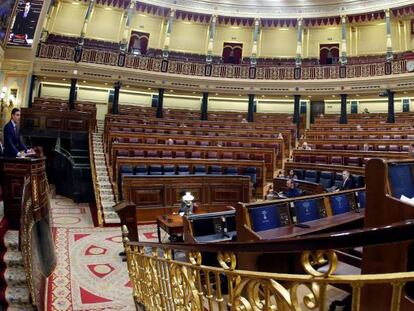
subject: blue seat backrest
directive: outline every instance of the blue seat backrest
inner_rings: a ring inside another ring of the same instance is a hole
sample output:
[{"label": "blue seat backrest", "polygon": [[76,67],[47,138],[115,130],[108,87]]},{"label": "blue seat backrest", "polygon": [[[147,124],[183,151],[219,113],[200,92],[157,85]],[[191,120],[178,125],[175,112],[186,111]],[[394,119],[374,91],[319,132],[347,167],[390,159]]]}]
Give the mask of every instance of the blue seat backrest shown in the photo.
[{"label": "blue seat backrest", "polygon": [[148,173],[147,167],[144,165],[138,165],[136,166],[135,166],[134,170],[134,174],[137,175],[147,175]]},{"label": "blue seat backrest", "polygon": [[247,167],[244,171],[243,175],[249,176],[253,184],[253,186],[255,186],[257,182],[257,171],[256,167]]},{"label": "blue seat backrest", "polygon": [[189,173],[189,166],[187,165],[179,165],[178,168],[178,175],[188,175]]},{"label": "blue seat backrest", "polygon": [[173,165],[165,165],[164,168],[164,175],[175,175],[175,166]]},{"label": "blue seat backrest", "polygon": [[163,169],[161,165],[150,165],[149,168],[149,175],[163,175]]},{"label": "blue seat backrest", "polygon": [[296,212],[297,218],[297,223],[301,223],[318,219],[320,218],[319,207],[318,209],[317,199],[312,199],[314,200],[309,200],[295,201],[294,204]]},{"label": "blue seat backrest", "polygon": [[414,197],[414,182],[412,174],[411,165],[409,164],[390,164],[389,167],[389,174],[390,184],[391,190],[393,197],[400,199],[401,195],[403,195],[409,198]]},{"label": "blue seat backrest", "polygon": [[251,223],[253,231],[257,232],[276,228],[281,227],[280,217],[279,216],[278,205],[265,205],[267,206],[262,206],[248,209],[250,216]]},{"label": "blue seat backrest", "polygon": [[365,208],[366,200],[366,192],[364,191],[361,191],[357,192],[357,193],[359,208],[361,209]]},{"label": "blue seat backrest", "polygon": [[293,170],[295,174],[297,177],[297,179],[303,180],[304,176],[304,170],[300,169],[295,169]]},{"label": "blue seat backrest", "polygon": [[197,175],[202,175],[206,174],[206,169],[204,165],[195,165],[194,168],[194,174]]},{"label": "blue seat backrest", "polygon": [[238,169],[235,167],[226,167],[225,170],[225,174],[233,175],[237,175],[238,173]]},{"label": "blue seat backrest", "polygon": [[350,204],[347,194],[341,194],[343,195],[331,196],[330,201],[331,202],[332,214],[335,215],[341,214],[351,211]]},{"label": "blue seat backrest", "polygon": [[131,174],[132,176],[133,172],[133,168],[132,165],[121,165],[120,168],[120,174]]},{"label": "blue seat backrest", "polygon": [[343,183],[343,180],[342,173],[335,173],[335,175],[334,186],[338,188],[342,187]]},{"label": "blue seat backrest", "polygon": [[213,174],[222,174],[222,167],[217,165],[213,165],[211,166],[210,167],[210,173]]},{"label": "blue seat backrest", "polygon": [[354,183],[355,188],[359,188],[364,187],[364,181],[363,176],[359,175],[352,175],[351,177]]},{"label": "blue seat backrest", "polygon": [[328,188],[332,187],[333,181],[333,173],[331,172],[323,171],[320,173],[320,177],[319,182],[325,189]]},{"label": "blue seat backrest", "polygon": [[305,172],[305,176],[304,180],[306,181],[313,182],[317,183],[318,181],[318,175],[317,171],[312,170],[308,170]]}]

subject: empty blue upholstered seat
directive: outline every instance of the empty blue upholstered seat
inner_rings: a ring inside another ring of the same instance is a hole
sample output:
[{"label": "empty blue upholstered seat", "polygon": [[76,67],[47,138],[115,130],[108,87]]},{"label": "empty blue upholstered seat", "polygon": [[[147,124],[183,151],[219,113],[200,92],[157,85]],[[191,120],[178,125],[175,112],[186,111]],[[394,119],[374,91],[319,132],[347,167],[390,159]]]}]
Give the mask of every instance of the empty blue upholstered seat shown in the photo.
[{"label": "empty blue upholstered seat", "polygon": [[277,228],[282,226],[280,219],[279,210],[279,205],[266,205],[262,206],[248,209],[250,216],[253,231],[257,232],[272,229]]},{"label": "empty blue upholstered seat", "polygon": [[363,176],[359,175],[352,175],[351,177],[354,183],[355,187],[355,188],[359,188],[364,187],[364,180]]},{"label": "empty blue upholstered seat", "polygon": [[334,186],[338,188],[342,187],[343,181],[342,173],[335,172],[337,173],[335,173],[334,182]]},{"label": "empty blue upholstered seat", "polygon": [[360,191],[358,192],[357,193],[358,205],[360,209],[361,209],[365,208],[366,200],[366,192],[364,191]]},{"label": "empty blue upholstered seat", "polygon": [[412,169],[411,164],[391,164],[389,167],[389,175],[391,191],[393,196],[394,197],[399,199],[403,195],[409,198],[414,197],[414,185],[412,173]]},{"label": "empty blue upholstered seat", "polygon": [[137,175],[147,175],[148,173],[147,166],[145,165],[136,165],[134,169],[134,174]]},{"label": "empty blue upholstered seat", "polygon": [[175,175],[175,166],[173,165],[164,165],[164,175]]},{"label": "empty blue upholstered seat", "polygon": [[163,170],[161,165],[150,165],[149,168],[149,175],[163,175]]},{"label": "empty blue upholstered seat", "polygon": [[243,175],[249,176],[253,185],[253,189],[254,188],[256,187],[257,179],[257,171],[256,167],[248,167],[244,170]]},{"label": "empty blue upholstered seat", "polygon": [[187,165],[179,165],[178,168],[177,173],[178,171],[178,175],[188,175],[190,173],[189,170],[189,166]]},{"label": "empty blue upholstered seat", "polygon": [[317,171],[313,170],[306,170],[304,177],[304,180],[307,181],[317,183],[318,181],[318,175]]},{"label": "empty blue upholstered seat", "polygon": [[295,175],[296,175],[298,179],[303,180],[304,176],[304,170],[302,169],[295,169],[293,170]]},{"label": "empty blue upholstered seat", "polygon": [[238,169],[235,167],[226,167],[225,170],[225,174],[232,175],[237,175],[238,173]]},{"label": "empty blue upholstered seat", "polygon": [[119,171],[121,180],[123,176],[126,176],[133,175],[133,169],[132,165],[120,165]]},{"label": "empty blue upholstered seat", "polygon": [[295,209],[297,218],[297,223],[301,223],[314,220],[321,218],[320,216],[317,198],[312,200],[295,201],[294,204]]},{"label": "empty blue upholstered seat", "polygon": [[195,165],[194,168],[194,174],[197,175],[205,175],[206,173],[206,169],[204,165]]},{"label": "empty blue upholstered seat", "polygon": [[328,188],[332,187],[333,183],[333,173],[328,171],[322,171],[320,174],[319,182],[325,189]]},{"label": "empty blue upholstered seat", "polygon": [[334,215],[342,214],[350,211],[351,210],[349,200],[347,195],[345,194],[341,194],[343,195],[331,196],[330,198],[332,213]]},{"label": "empty blue upholstered seat", "polygon": [[213,165],[209,167],[210,171],[210,174],[222,174],[222,167],[217,165]]}]

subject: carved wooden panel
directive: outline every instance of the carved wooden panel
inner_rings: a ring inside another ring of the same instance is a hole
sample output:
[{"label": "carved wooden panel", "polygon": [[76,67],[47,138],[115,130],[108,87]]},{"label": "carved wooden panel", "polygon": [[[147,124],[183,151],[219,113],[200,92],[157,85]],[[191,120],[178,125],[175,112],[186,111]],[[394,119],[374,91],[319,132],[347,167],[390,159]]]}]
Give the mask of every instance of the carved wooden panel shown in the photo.
[{"label": "carved wooden panel", "polygon": [[197,176],[193,175],[181,176],[176,175],[168,176],[127,176],[123,178],[123,196],[125,201],[134,203],[137,208],[137,216],[140,221],[148,221],[155,220],[156,217],[171,212],[173,208],[177,209],[180,205],[183,193],[190,191],[196,199],[193,201],[199,203],[201,209],[210,211],[228,205],[235,205],[239,202],[250,202],[252,192],[251,187],[250,178],[246,176],[232,176],[228,175],[218,176],[210,175]]},{"label": "carved wooden panel", "polygon": [[61,118],[51,117],[46,117],[46,123],[45,125],[46,129],[62,129],[63,127],[63,120]]}]

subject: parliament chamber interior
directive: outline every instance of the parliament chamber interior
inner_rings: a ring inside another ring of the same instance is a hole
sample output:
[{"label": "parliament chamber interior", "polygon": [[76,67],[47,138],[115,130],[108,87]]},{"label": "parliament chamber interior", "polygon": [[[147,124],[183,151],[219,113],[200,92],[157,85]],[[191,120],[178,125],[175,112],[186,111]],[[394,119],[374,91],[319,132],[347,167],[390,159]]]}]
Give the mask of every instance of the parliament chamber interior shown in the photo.
[{"label": "parliament chamber interior", "polygon": [[0,13],[0,310],[92,311],[115,310],[236,310],[409,311],[414,309],[414,1],[400,0],[291,0],[226,1],[211,0],[1,0]]}]

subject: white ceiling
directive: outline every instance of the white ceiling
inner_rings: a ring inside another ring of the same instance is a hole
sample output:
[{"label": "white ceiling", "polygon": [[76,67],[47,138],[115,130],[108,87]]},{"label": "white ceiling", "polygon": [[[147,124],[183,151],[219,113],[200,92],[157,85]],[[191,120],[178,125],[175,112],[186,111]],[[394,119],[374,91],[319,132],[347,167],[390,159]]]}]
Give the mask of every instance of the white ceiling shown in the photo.
[{"label": "white ceiling", "polygon": [[201,13],[243,17],[284,18],[307,17],[313,17],[332,16],[346,14],[353,14],[376,11],[388,8],[399,7],[414,4],[414,0],[140,0],[142,2],[189,11],[197,12]]}]

